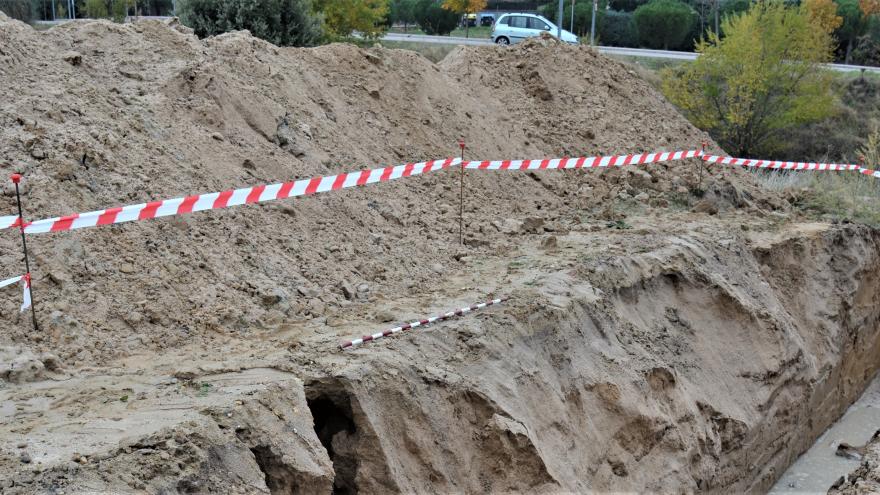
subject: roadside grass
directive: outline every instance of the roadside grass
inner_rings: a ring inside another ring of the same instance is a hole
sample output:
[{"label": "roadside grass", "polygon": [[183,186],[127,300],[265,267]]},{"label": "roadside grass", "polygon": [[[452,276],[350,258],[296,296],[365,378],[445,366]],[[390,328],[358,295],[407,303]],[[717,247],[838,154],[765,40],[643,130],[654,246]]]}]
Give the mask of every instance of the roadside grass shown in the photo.
[{"label": "roadside grass", "polygon": [[437,63],[447,56],[453,50],[458,46],[452,45],[432,43],[407,42],[387,41],[381,41],[380,43],[383,47],[395,49],[404,49],[414,51],[420,54],[432,62]]},{"label": "roadside grass", "polygon": [[[473,27],[470,27],[467,33],[467,36],[471,38],[482,38],[487,39],[491,37],[492,28],[489,26],[477,26]],[[425,35],[425,33],[416,25],[408,27],[405,31],[403,27],[395,26],[389,29],[389,33]],[[450,37],[465,37],[466,35],[466,31],[464,27],[458,27],[450,33]]]},{"label": "roadside grass", "polygon": [[880,227],[880,180],[854,172],[822,172],[754,171],[754,177],[767,189],[785,194],[795,206],[806,212],[815,214],[817,218],[827,221],[850,221],[867,224],[873,227]]}]

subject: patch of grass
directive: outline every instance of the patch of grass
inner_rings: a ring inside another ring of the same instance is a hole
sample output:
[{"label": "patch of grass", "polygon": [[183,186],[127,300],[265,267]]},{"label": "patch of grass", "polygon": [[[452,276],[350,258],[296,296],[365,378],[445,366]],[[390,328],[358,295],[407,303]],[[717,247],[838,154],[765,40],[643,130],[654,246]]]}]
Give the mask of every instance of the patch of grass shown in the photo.
[{"label": "patch of grass", "polygon": [[[492,26],[477,26],[475,27],[470,27],[466,34],[465,27],[459,27],[452,31],[449,36],[454,37],[464,37],[466,36],[472,38],[480,38],[487,39],[491,37]],[[389,33],[425,35],[425,33],[417,26],[410,26],[405,30],[401,27],[393,27],[389,29]]]},{"label": "patch of grass", "polygon": [[198,383],[198,389],[197,396],[202,397],[207,396],[209,392],[213,389],[213,384],[205,382]]},{"label": "patch of grass", "polygon": [[770,190],[784,193],[792,204],[807,212],[811,212],[823,220],[848,220],[880,228],[880,180],[854,172],[820,172],[754,171],[754,175],[763,186]]},{"label": "patch of grass", "polygon": [[406,42],[388,41],[382,41],[381,45],[387,48],[398,49],[403,49],[417,52],[432,62],[437,63],[447,56],[452,50],[456,48],[456,45],[452,45],[432,43]]}]

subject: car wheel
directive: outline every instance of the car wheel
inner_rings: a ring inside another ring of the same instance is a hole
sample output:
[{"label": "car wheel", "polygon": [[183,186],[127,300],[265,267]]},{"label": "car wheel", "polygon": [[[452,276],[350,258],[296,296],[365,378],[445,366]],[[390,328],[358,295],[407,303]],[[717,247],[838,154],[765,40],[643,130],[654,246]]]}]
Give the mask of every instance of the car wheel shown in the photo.
[{"label": "car wheel", "polygon": [[503,36],[496,38],[495,43],[501,45],[509,45],[510,43],[508,38],[506,37]]}]

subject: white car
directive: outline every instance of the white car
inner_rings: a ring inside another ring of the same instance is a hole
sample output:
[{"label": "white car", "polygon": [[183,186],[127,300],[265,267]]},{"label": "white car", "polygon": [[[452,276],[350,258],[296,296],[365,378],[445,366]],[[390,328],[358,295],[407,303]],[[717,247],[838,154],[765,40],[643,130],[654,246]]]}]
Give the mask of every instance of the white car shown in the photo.
[{"label": "white car", "polygon": [[[530,37],[540,36],[542,32],[547,32],[553,36],[557,36],[557,26],[541,15],[515,13],[502,15],[494,24],[491,38],[495,44],[505,45],[518,43]],[[579,43],[578,37],[567,30],[561,30],[561,40],[565,42],[575,44]]]}]

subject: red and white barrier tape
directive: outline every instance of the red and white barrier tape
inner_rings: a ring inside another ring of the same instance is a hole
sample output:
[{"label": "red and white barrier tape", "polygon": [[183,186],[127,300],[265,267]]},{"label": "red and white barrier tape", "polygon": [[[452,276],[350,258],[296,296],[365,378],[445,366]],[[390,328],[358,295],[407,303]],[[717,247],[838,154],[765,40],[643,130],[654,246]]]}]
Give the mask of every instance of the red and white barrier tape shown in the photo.
[{"label": "red and white barrier tape", "polygon": [[441,321],[456,316],[460,316],[470,312],[500,303],[509,299],[508,297],[502,297],[456,310],[448,312],[444,314],[416,321],[378,333],[364,336],[358,339],[344,342],[340,344],[340,348],[344,349],[362,344],[366,342],[429,324],[437,321]]},{"label": "red and white barrier tape", "polygon": [[23,302],[21,308],[22,313],[31,306],[30,287],[30,281],[31,277],[29,273],[24,275],[15,277],[0,281],[0,288],[2,288],[14,284],[18,282],[22,282],[23,294]]},{"label": "red and white barrier tape", "polygon": [[870,169],[862,167],[859,167],[859,172],[864,175],[868,175],[876,178],[880,178],[880,171]]},{"label": "red and white barrier tape", "polygon": [[[841,170],[854,171],[880,178],[880,172],[855,165],[758,160],[708,155],[699,150],[605,156],[530,160],[464,161],[456,158],[401,165],[300,180],[150,202],[34,221],[24,225],[24,232],[30,234],[62,231],[141,220],[288,198],[393,180],[460,165],[468,169],[501,170],[531,170],[618,167],[696,158],[712,163],[770,169],[836,171]],[[19,218],[13,215],[0,217],[0,229],[19,226]]]},{"label": "red and white barrier tape", "polygon": [[25,233],[31,234],[61,231],[183,214],[187,213],[282,199],[387,181],[417,175],[458,165],[462,160],[450,158],[445,160],[436,160],[314,178],[252,187],[164,200],[40,220],[25,224]]},{"label": "red and white barrier tape", "polygon": [[19,226],[19,220],[18,222],[19,217],[16,215],[12,215],[10,216],[0,216],[0,229],[4,229]]},{"label": "red and white barrier tape", "polygon": [[20,281],[25,276],[16,276],[18,277],[14,277],[1,281],[0,282],[0,288],[2,288],[11,285]]},{"label": "red and white barrier tape", "polygon": [[502,170],[532,170],[555,169],[569,169],[628,166],[671,161],[702,156],[701,150],[682,151],[623,155],[592,157],[584,157],[530,160],[463,161],[464,168],[471,169]]},{"label": "red and white barrier tape", "polygon": [[795,162],[751,159],[726,157],[711,155],[702,155],[702,159],[707,162],[728,165],[736,165],[756,168],[798,170],[837,171],[860,171],[861,167],[857,165],[845,164],[823,163]]}]

